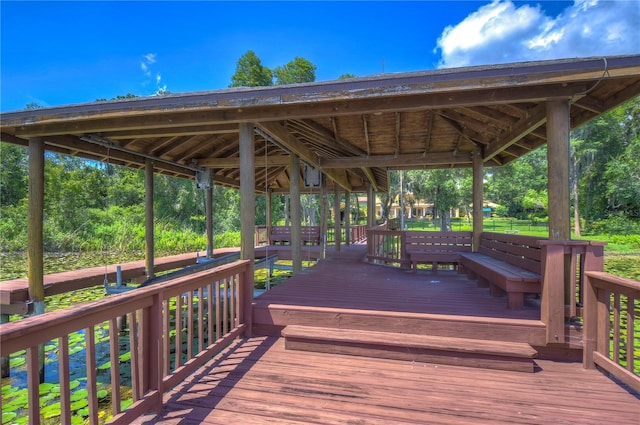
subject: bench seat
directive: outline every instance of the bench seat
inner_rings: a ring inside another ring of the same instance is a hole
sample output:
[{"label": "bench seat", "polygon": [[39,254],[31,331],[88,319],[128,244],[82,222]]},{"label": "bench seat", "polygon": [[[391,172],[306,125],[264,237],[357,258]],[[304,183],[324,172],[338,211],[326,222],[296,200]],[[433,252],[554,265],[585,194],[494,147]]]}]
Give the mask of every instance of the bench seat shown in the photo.
[{"label": "bench seat", "polygon": [[452,264],[456,265],[459,261],[461,252],[471,252],[471,248],[472,236],[471,232],[433,232],[411,231],[404,234],[404,241],[405,249],[413,270],[417,270],[417,265],[423,263],[432,264],[432,271],[437,274],[438,268],[438,264]]},{"label": "bench seat", "polygon": [[541,293],[541,264],[540,249],[538,245],[538,238],[529,236],[507,235],[486,232],[482,234],[479,252],[467,253],[460,253],[460,271],[468,273],[469,277],[477,279],[480,286],[489,286],[492,294],[496,296],[501,295],[506,292],[509,309],[522,309],[524,305],[524,293]]}]

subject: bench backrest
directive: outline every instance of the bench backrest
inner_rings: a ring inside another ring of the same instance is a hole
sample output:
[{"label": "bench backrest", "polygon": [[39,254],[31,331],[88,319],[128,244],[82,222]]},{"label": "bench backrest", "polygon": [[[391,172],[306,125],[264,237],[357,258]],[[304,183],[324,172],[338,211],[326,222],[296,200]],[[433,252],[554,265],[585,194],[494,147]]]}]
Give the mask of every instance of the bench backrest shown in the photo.
[{"label": "bench backrest", "polygon": [[546,239],[538,237],[487,232],[483,232],[481,238],[480,246],[478,252],[506,262],[537,274],[541,274],[541,249],[537,241]]},{"label": "bench backrest", "polygon": [[[271,230],[270,241],[284,241],[291,242],[291,226],[272,226]],[[303,242],[314,242],[315,244],[319,244],[320,236],[320,226],[301,226],[301,238]]]},{"label": "bench backrest", "polygon": [[404,233],[406,252],[471,252],[472,248],[472,232],[459,231],[443,232],[419,231],[408,231]]}]

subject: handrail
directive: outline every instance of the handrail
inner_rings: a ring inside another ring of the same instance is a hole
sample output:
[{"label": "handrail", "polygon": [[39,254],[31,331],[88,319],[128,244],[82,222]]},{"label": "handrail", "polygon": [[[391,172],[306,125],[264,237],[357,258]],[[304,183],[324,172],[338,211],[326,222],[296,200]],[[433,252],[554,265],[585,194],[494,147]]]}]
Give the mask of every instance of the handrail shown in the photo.
[{"label": "handrail", "polygon": [[588,369],[593,369],[597,366],[614,376],[640,393],[640,356],[635,355],[640,343],[633,335],[640,324],[640,317],[636,316],[636,308],[640,308],[640,281],[615,276],[607,273],[590,271],[585,273],[584,337],[583,366]]},{"label": "handrail", "polygon": [[[162,394],[194,371],[235,338],[251,331],[251,307],[253,292],[253,263],[245,260],[179,278],[163,283],[65,309],[0,325],[0,355],[4,357],[22,350],[27,351],[28,413],[30,424],[39,425],[41,420],[39,397],[39,346],[57,339],[58,351],[61,423],[65,425],[71,424],[71,410],[69,335],[78,331],[84,331],[85,341],[89,423],[98,424],[98,387],[96,348],[108,341],[111,378],[112,424],[126,424],[147,411],[162,409]],[[120,397],[120,367],[121,359],[118,319],[126,315],[129,325],[129,352],[131,361],[131,381],[134,403],[123,410]],[[106,322],[108,338],[96,328]]]}]

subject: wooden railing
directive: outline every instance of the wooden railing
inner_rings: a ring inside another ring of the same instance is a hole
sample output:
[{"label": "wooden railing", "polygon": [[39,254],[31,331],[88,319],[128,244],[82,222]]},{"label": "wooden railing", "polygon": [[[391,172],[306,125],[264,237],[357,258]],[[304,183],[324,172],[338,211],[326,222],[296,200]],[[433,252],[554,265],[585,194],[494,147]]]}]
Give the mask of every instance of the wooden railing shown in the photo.
[{"label": "wooden railing", "polygon": [[365,225],[353,225],[351,226],[350,227],[351,235],[350,242],[353,243],[363,242],[367,237],[367,226]]},{"label": "wooden railing", "polygon": [[255,245],[258,246],[267,245],[269,244],[269,240],[268,227],[264,225],[258,225],[256,226],[255,227]]},{"label": "wooden railing", "polygon": [[384,230],[377,228],[369,228],[367,231],[367,261],[378,264],[383,264],[401,267],[408,267],[410,263],[408,258],[404,241],[404,231],[396,230]]},{"label": "wooden railing", "polygon": [[[365,240],[367,236],[367,225],[350,225],[350,243],[361,242]],[[327,228],[327,244],[335,243],[335,229],[331,226]],[[343,245],[345,243],[346,229],[343,225],[340,229],[341,235],[341,241]]]},{"label": "wooden railing", "polygon": [[[99,391],[110,390],[112,424],[126,424],[145,412],[162,409],[162,394],[180,382],[238,336],[251,333],[251,307],[253,291],[253,264],[249,261],[238,262],[175,279],[156,286],[147,287],[93,302],[0,325],[0,355],[5,357],[25,349],[27,359],[28,417],[29,425],[41,424],[41,407],[39,397],[39,344],[56,344],[59,375],[59,423],[67,425],[72,423],[72,397],[70,381],[70,335],[84,334],[86,373],[86,387],[88,402],[88,420],[83,423],[98,424]],[[124,407],[121,399],[121,364],[124,356],[130,356],[131,366],[131,387],[134,402],[128,407]],[[125,353],[120,349],[123,342],[117,323],[123,315],[127,317],[129,329]],[[97,365],[97,351],[108,351],[109,364]],[[108,383],[99,382],[99,372],[110,368]]]},{"label": "wooden railing", "polygon": [[604,249],[605,243],[601,242],[567,240],[541,240],[542,276],[541,320],[546,326],[546,343],[572,343],[566,339],[566,319],[569,319],[582,316],[582,306],[584,295],[584,274],[588,271],[602,271],[604,266]]},{"label": "wooden railing", "polygon": [[640,282],[615,276],[602,272],[586,272],[584,299],[584,336],[583,363],[585,368],[593,369],[597,366],[636,390],[640,393],[640,355],[636,354],[640,349],[640,341],[635,335],[640,327],[640,317],[636,315],[640,308]]}]

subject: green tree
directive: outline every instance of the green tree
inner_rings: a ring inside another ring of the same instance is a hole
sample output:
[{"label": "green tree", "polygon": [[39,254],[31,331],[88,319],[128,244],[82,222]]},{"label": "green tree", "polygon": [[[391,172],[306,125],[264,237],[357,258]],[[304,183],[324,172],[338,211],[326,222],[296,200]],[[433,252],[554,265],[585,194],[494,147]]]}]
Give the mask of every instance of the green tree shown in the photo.
[{"label": "green tree", "polygon": [[20,201],[26,197],[28,188],[28,183],[27,179],[28,173],[28,156],[27,149],[21,146],[5,143],[0,143],[0,205],[5,206],[13,206],[18,205]]},{"label": "green tree", "polygon": [[308,60],[304,58],[296,56],[293,61],[291,61],[285,65],[276,67],[273,71],[278,85],[301,83],[311,82],[315,81],[315,74],[316,66]]},{"label": "green tree", "polygon": [[453,170],[414,170],[407,173],[408,187],[418,199],[423,199],[434,204],[434,211],[440,220],[440,227],[442,231],[451,230],[450,215],[451,210],[459,206],[461,198],[459,180]]},{"label": "green tree", "polygon": [[229,87],[245,87],[268,86],[273,85],[273,73],[269,68],[262,65],[261,61],[253,51],[249,50],[238,60],[235,73],[232,77],[232,83]]}]

